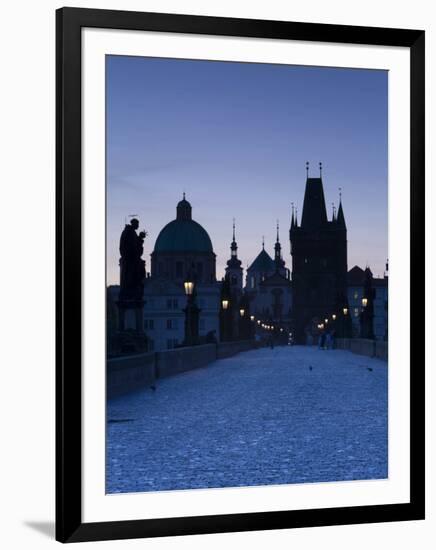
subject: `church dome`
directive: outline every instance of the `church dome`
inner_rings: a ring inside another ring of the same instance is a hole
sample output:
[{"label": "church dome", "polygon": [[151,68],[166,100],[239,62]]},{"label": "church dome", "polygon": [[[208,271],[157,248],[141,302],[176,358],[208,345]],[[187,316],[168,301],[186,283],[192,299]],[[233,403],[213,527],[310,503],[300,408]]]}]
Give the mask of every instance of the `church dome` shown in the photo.
[{"label": "church dome", "polygon": [[162,229],[157,238],[154,249],[154,253],[171,252],[190,252],[213,253],[213,249],[211,240],[205,229],[198,223],[192,219],[192,209],[190,204],[183,196],[183,200],[178,203],[177,208],[177,218],[169,223]]}]

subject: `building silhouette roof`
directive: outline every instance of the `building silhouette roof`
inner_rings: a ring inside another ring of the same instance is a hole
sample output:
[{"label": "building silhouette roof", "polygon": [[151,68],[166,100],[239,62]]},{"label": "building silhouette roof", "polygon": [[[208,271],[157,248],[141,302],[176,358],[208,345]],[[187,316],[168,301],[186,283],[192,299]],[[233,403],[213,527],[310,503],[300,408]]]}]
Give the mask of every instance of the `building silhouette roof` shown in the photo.
[{"label": "building silhouette roof", "polygon": [[275,265],[274,261],[263,248],[261,251],[252,263],[248,268],[248,271],[265,273],[275,270]]},{"label": "building silhouette roof", "polygon": [[301,223],[301,227],[304,229],[315,229],[327,222],[327,216],[323,186],[321,178],[307,178],[303,205],[303,209]]}]

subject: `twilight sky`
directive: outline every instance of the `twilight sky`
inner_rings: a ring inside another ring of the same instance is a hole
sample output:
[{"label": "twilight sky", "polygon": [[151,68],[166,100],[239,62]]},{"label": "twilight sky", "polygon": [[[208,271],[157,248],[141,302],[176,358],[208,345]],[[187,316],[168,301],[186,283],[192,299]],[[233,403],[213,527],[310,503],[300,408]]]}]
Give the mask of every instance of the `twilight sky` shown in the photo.
[{"label": "twilight sky", "polygon": [[340,187],[348,233],[348,267],[370,265],[375,276],[382,276],[387,256],[387,99],[388,73],[384,71],[223,62],[197,61],[115,56],[107,56],[107,266],[108,284],[119,283],[118,252],[119,236],[129,215],[135,214],[148,232],[144,257],[150,270],[150,254],[160,230],[175,217],[177,204],[184,191],[193,208],[193,218],[209,232],[217,258],[217,277],[221,279],[230,251],[232,220],[235,216],[239,258],[245,268],[261,250],[262,236],[265,236],[265,247],[272,257],[278,219],[284,260],[291,269],[288,235],[292,201],[297,208],[300,222],[305,184],[305,162],[310,161],[310,176],[319,176],[318,161],[323,162],[323,181],[329,218]]}]

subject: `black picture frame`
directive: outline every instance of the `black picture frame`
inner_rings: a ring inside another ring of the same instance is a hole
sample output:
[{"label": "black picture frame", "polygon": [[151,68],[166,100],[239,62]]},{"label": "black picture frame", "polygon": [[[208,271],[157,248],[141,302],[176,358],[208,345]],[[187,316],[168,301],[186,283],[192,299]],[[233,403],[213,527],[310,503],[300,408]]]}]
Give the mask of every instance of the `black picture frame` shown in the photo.
[{"label": "black picture frame", "polygon": [[[424,306],[425,302],[424,287],[424,131],[425,93],[424,76],[425,32],[418,30],[349,26],[150,13],[70,8],[61,8],[56,13],[56,107],[57,252],[56,377],[56,540],[63,542],[88,541],[305,527],[424,519],[424,443]],[[85,27],[275,39],[393,46],[409,48],[411,61],[410,98],[411,135],[410,160],[411,272],[410,391],[411,408],[410,429],[410,499],[409,503],[270,512],[87,523],[82,522],[81,364],[82,344],[81,330],[82,300],[81,274],[82,270],[81,107],[81,30]]]}]

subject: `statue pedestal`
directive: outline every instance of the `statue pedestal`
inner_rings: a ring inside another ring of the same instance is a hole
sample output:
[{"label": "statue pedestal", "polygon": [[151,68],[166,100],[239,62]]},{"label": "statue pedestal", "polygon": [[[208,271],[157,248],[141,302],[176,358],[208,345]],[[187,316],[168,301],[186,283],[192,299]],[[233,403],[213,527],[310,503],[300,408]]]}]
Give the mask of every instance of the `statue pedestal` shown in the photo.
[{"label": "statue pedestal", "polygon": [[142,300],[121,300],[117,302],[119,316],[118,331],[115,337],[115,346],[119,354],[126,354],[143,353],[148,350],[147,338],[144,329],[143,309],[144,303]]},{"label": "statue pedestal", "polygon": [[138,301],[134,300],[121,300],[117,302],[119,314],[119,330],[123,331],[127,330],[142,333],[144,332],[144,328],[143,311],[144,303],[142,300]]}]

